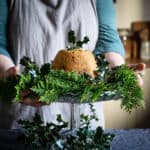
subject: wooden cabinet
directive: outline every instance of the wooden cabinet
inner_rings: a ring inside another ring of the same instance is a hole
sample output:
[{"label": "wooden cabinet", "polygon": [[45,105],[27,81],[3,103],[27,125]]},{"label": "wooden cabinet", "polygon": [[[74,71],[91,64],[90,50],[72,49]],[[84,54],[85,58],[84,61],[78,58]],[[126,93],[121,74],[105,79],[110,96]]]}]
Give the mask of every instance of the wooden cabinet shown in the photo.
[{"label": "wooden cabinet", "polygon": [[143,30],[147,30],[149,32],[148,34],[147,41],[149,41],[150,43],[150,21],[135,21],[137,22],[132,22],[131,27],[131,28],[133,35],[133,40],[134,44],[133,51],[136,52],[136,57],[133,58],[140,59],[141,57],[141,45],[143,40],[146,40],[141,38],[144,38],[141,34]]},{"label": "wooden cabinet", "polygon": [[[118,29],[119,34],[123,44],[126,51],[126,57],[124,58],[129,59],[141,59],[141,49],[143,40],[146,40],[149,42],[150,42],[150,21],[139,21],[135,22],[132,22],[131,27],[131,29],[127,28],[124,28]],[[147,34],[147,38],[145,39],[146,35],[147,32]],[[145,33],[145,37],[143,36],[144,34]],[[148,31],[146,32],[144,31]],[[143,35],[142,33],[143,31]]]}]

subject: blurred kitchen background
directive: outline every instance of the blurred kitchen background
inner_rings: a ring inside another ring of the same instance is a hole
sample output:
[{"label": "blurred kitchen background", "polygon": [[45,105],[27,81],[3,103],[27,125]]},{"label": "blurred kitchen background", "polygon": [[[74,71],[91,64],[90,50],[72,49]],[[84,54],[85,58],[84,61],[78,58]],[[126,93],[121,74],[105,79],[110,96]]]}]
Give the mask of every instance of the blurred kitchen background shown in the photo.
[{"label": "blurred kitchen background", "polygon": [[146,64],[146,68],[145,73],[143,78],[144,82],[143,91],[144,91],[145,101],[145,109],[141,108],[134,110],[131,114],[127,113],[120,109],[120,105],[121,101],[113,101],[104,103],[104,107],[106,122],[106,128],[150,128],[150,0],[116,0],[115,4],[117,21],[117,28],[126,51],[126,62],[129,63],[134,63],[143,62]]}]

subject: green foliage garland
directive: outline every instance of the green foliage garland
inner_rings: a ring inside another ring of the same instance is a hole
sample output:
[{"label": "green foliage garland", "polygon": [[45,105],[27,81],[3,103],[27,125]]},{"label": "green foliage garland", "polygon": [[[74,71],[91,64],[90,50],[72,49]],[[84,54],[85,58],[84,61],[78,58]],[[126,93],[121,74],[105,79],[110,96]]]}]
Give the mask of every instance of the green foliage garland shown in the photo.
[{"label": "green foliage garland", "polygon": [[[127,65],[121,65],[120,67],[116,67],[111,70],[108,70],[107,63],[104,62],[101,56],[98,56],[99,61],[98,63],[100,68],[99,71],[99,75],[95,80],[86,74],[79,75],[75,72],[66,72],[63,70],[54,70],[50,68],[50,64],[45,64],[40,68],[37,67],[36,64],[26,57],[24,57],[21,61],[24,66],[24,72],[20,75],[12,79],[11,78],[0,80],[0,84],[1,88],[0,96],[4,99],[8,99],[15,98],[16,103],[21,101],[22,95],[22,91],[30,91],[29,96],[33,97],[33,94],[37,96],[40,99],[38,100],[49,104],[56,101],[62,96],[73,95],[79,97],[79,101],[83,103],[86,102],[92,102],[99,101],[109,96],[111,99],[115,94],[122,99],[121,108],[129,112],[134,108],[136,108],[139,106],[144,106],[144,100],[143,93],[142,89],[138,85],[136,76],[133,70],[128,68]],[[9,88],[9,95],[6,98],[7,92]],[[103,66],[102,68],[100,64],[102,62]]]}]

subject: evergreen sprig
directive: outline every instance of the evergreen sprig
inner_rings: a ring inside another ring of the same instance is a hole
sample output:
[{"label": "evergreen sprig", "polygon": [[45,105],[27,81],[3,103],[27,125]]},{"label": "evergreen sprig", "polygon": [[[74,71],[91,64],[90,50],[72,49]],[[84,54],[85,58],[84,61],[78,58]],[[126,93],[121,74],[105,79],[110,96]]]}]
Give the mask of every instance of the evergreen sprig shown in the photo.
[{"label": "evergreen sprig", "polygon": [[43,150],[61,150],[61,146],[59,144],[59,140],[63,139],[62,138],[60,131],[68,126],[68,123],[62,120],[61,115],[58,114],[57,117],[57,124],[55,123],[46,123],[46,125],[44,125],[44,123],[41,119],[40,115],[36,113],[32,120],[31,121],[27,120],[19,120],[18,123],[19,123],[21,127],[25,129],[24,131],[25,139],[25,144],[27,144],[28,148],[32,150],[38,150],[36,149]]},{"label": "evergreen sprig", "polygon": [[110,150],[110,145],[115,135],[113,134],[103,132],[105,131],[99,126],[95,129],[97,130],[92,130],[90,124],[92,120],[98,121],[95,110],[92,104],[88,104],[90,105],[91,115],[87,115],[83,114],[80,115],[81,120],[81,124],[79,128],[74,132],[68,133],[66,134],[67,130],[65,129],[68,127],[68,123],[63,120],[60,114],[57,115],[57,123],[50,122],[45,125],[38,114],[35,114],[35,115],[31,121],[27,120],[19,120],[18,123],[22,126],[20,127],[24,128],[25,142],[29,148],[30,149],[34,150],[38,149],[43,150],[83,150]]},{"label": "evergreen sprig", "polygon": [[144,95],[142,89],[138,86],[137,82],[138,84],[137,78],[134,72],[134,70],[130,69],[129,69],[127,65],[121,65],[123,66],[119,66],[112,69],[112,71],[108,72],[106,76],[107,79],[109,83],[111,83],[114,88],[115,88],[117,92],[120,96],[122,99],[121,108],[129,112],[133,109],[131,108],[136,108],[140,106],[145,106],[144,101]]},{"label": "evergreen sprig", "polygon": [[19,76],[15,76],[17,77],[9,77],[2,79],[0,79],[0,100],[2,100],[6,103],[10,103],[11,104],[13,99],[15,98],[16,94],[16,89],[14,87],[18,84],[19,80]]},{"label": "evergreen sprig", "polygon": [[[75,72],[67,72],[63,70],[53,70],[48,64],[44,65],[40,68],[37,67],[36,64],[29,59],[25,58],[27,67],[27,69],[25,65],[24,72],[15,79],[10,79],[0,80],[0,84],[2,90],[0,92],[0,97],[5,100],[7,95],[9,98],[15,98],[16,102],[20,102],[22,97],[21,93],[24,91],[31,91],[31,96],[32,98],[32,93],[36,95],[39,99],[39,100],[48,104],[57,101],[60,97],[65,96],[72,94],[79,98],[79,101],[74,100],[74,102],[92,102],[99,101],[107,97],[112,98],[116,95],[122,99],[121,108],[129,112],[134,108],[136,108],[139,106],[144,106],[144,98],[142,89],[138,85],[137,78],[133,70],[129,68],[126,64],[119,67],[116,67],[111,70],[105,69],[106,65],[104,62],[103,69],[99,69],[99,76],[95,79],[86,74],[79,75]],[[9,97],[7,92],[9,88]],[[101,66],[99,63],[99,67]]]},{"label": "evergreen sprig", "polygon": [[73,150],[71,149],[78,150],[98,150],[110,150],[110,145],[115,135],[113,134],[103,132],[105,131],[99,126],[95,129],[97,130],[92,130],[90,125],[91,121],[98,121],[98,119],[96,115],[96,111],[91,103],[89,103],[91,114],[89,115],[81,114],[80,117],[80,128],[75,132],[76,133],[71,135],[66,138],[66,142],[64,146],[64,149],[69,150]]},{"label": "evergreen sprig", "polygon": [[72,29],[69,33],[68,31],[68,39],[69,45],[68,50],[73,50],[78,48],[82,48],[83,44],[87,44],[89,41],[89,39],[86,35],[82,41],[77,41],[77,39],[75,35],[75,33]]}]

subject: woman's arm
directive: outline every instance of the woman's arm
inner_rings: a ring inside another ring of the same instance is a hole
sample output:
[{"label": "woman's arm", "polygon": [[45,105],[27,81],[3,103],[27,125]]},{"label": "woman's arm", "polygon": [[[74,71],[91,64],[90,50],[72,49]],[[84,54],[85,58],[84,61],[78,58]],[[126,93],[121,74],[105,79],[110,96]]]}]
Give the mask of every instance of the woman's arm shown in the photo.
[{"label": "woman's arm", "polygon": [[[116,20],[115,11],[114,7],[113,0],[96,0],[97,12],[99,26],[99,30],[98,39],[94,53],[98,54],[99,53],[104,53],[107,60],[110,64],[110,67],[113,67],[118,66],[122,64],[124,64],[124,57],[125,53],[123,45],[120,39],[119,35],[117,31],[116,24]],[[142,69],[136,68],[135,69],[138,81],[139,86],[141,86],[143,85],[143,81],[141,77],[138,73],[138,72],[142,72],[145,68],[145,64],[140,64],[142,67]]]},{"label": "woman's arm", "polygon": [[11,75],[15,75],[17,72],[17,67],[15,67],[13,62],[7,50],[7,27],[8,11],[8,7],[7,0],[0,0],[0,78],[1,78]]},{"label": "woman's arm", "polygon": [[115,11],[114,7],[113,0],[97,0],[96,2],[97,10],[97,14],[99,26],[99,30],[98,39],[94,53],[101,53],[105,54],[106,58],[109,62],[112,67],[115,66],[120,65],[124,63],[124,57],[125,53],[124,52],[124,48],[121,42],[119,35],[117,31],[116,24],[116,20]]},{"label": "woman's arm", "polygon": [[0,72],[5,71],[11,67],[14,66],[14,63],[13,63],[11,58],[7,50],[7,27],[8,11],[8,7],[7,0],[1,0],[0,3]]}]

